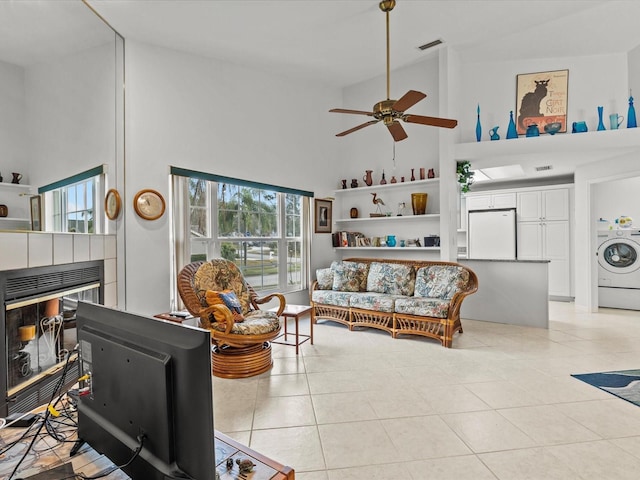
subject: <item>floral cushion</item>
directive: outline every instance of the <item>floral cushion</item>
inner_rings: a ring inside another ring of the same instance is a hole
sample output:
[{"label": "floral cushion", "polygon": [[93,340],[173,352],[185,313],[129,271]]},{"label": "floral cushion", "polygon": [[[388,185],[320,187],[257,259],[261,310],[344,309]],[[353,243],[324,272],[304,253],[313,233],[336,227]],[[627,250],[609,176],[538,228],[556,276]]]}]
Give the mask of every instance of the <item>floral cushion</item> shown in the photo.
[{"label": "floral cushion", "polygon": [[336,291],[351,292],[366,291],[369,265],[366,263],[350,262],[346,261],[337,263],[334,267],[334,280],[332,288]]},{"label": "floral cushion", "polygon": [[193,283],[193,287],[203,307],[207,307],[206,296],[207,290],[218,291],[222,291],[229,290],[235,293],[239,301],[242,310],[241,314],[246,315],[251,310],[249,292],[248,288],[242,274],[239,269],[234,263],[224,259],[218,258],[204,263],[199,267],[194,276]]},{"label": "floral cushion", "polygon": [[394,312],[395,300],[403,297],[380,293],[370,292],[360,292],[358,293],[351,293],[350,300],[350,306],[354,308],[392,313]]},{"label": "floral cushion", "polygon": [[395,295],[413,295],[415,280],[415,270],[413,266],[400,264],[388,263],[372,262],[369,269],[366,291]]},{"label": "floral cushion", "polygon": [[[279,319],[276,313],[267,311],[256,310],[248,313],[243,322],[235,322],[230,333],[232,334],[249,335],[256,335],[272,333],[280,328],[280,324]],[[224,332],[226,328],[226,324],[216,322],[212,322],[211,327],[213,329]]]},{"label": "floral cushion", "polygon": [[447,318],[449,307],[449,301],[447,300],[435,298],[411,297],[406,297],[395,300],[395,309],[396,313],[430,317],[435,318]]},{"label": "floral cushion", "polygon": [[467,285],[469,280],[469,272],[462,267],[450,265],[434,265],[418,269],[416,274],[415,289],[415,296],[419,297],[440,298],[438,299],[450,300],[459,290]]},{"label": "floral cushion", "polygon": [[343,307],[350,307],[350,298],[352,294],[351,292],[344,292],[329,290],[314,290],[312,293],[312,301],[320,304],[331,305]]},{"label": "floral cushion", "polygon": [[331,290],[333,286],[334,278],[334,270],[331,268],[326,268],[322,269],[316,269],[316,279],[318,283],[317,288],[323,290]]}]

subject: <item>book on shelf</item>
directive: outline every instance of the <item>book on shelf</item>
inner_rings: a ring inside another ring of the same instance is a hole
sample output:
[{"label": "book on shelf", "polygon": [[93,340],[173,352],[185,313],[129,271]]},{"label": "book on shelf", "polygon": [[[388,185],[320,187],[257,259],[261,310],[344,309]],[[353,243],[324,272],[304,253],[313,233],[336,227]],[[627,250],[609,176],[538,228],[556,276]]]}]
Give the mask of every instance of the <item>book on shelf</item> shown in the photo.
[{"label": "book on shelf", "polygon": [[332,247],[345,247],[366,246],[370,245],[370,239],[360,232],[339,231],[332,233]]}]

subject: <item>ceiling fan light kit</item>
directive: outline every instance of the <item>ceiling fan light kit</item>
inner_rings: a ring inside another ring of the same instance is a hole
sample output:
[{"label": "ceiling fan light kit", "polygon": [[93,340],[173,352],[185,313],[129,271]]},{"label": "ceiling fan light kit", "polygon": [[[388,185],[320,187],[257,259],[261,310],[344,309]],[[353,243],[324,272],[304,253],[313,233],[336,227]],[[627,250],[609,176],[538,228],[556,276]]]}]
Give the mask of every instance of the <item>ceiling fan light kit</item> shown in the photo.
[{"label": "ceiling fan light kit", "polygon": [[396,0],[382,0],[379,4],[379,8],[386,14],[386,27],[387,99],[375,104],[371,112],[367,111],[336,108],[329,111],[335,113],[343,113],[370,116],[374,119],[337,134],[338,137],[342,137],[366,127],[382,121],[389,131],[395,142],[403,140],[408,137],[400,121],[424,125],[448,128],[454,128],[457,124],[457,120],[408,114],[404,112],[427,96],[423,93],[415,90],[410,90],[398,100],[390,99],[390,56],[389,27],[389,12],[396,6]]}]

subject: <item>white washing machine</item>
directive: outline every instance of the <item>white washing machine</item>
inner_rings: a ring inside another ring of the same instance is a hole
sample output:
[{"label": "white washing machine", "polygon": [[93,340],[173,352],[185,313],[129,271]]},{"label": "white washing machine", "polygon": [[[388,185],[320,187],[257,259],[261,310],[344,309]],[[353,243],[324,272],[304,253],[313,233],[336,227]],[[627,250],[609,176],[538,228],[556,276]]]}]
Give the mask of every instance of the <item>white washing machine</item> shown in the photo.
[{"label": "white washing machine", "polygon": [[599,306],[606,307],[640,310],[640,229],[620,229],[616,230],[600,231],[598,234],[599,246],[597,254],[599,269],[598,280]]}]

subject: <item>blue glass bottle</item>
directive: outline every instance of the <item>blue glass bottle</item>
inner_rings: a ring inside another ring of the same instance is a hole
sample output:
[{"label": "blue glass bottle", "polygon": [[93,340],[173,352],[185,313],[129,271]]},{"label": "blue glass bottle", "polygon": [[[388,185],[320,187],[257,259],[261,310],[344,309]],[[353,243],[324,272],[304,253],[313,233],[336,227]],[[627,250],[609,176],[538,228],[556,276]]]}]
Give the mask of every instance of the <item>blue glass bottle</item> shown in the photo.
[{"label": "blue glass bottle", "polygon": [[598,124],[597,131],[601,131],[606,129],[605,128],[603,121],[603,106],[599,106],[597,107],[598,113],[598,117],[599,119]]},{"label": "blue glass bottle", "polygon": [[627,128],[636,128],[637,126],[636,118],[635,109],[633,102],[633,98],[630,94],[629,100],[629,104],[627,118]]},{"label": "blue glass bottle", "polygon": [[480,142],[481,140],[482,133],[482,129],[480,121],[480,107],[478,103],[477,111],[477,115],[476,132],[476,136],[477,142]]},{"label": "blue glass bottle", "polygon": [[518,138],[518,135],[516,127],[513,116],[513,111],[510,111],[510,119],[506,137],[508,139]]}]

